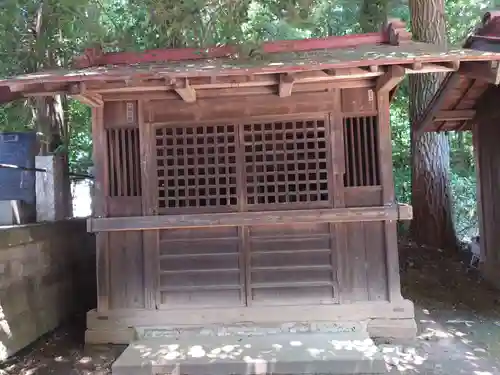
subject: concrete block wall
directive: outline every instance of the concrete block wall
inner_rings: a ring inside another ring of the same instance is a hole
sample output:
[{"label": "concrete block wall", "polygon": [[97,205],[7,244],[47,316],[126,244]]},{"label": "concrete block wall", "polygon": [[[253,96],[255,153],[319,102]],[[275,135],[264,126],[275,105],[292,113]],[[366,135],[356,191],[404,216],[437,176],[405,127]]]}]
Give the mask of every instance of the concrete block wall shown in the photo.
[{"label": "concrete block wall", "polygon": [[84,312],[95,306],[95,240],[93,235],[87,233],[85,220],[75,220],[10,227],[0,227],[0,361],[28,345],[44,334],[54,329],[65,319],[78,312]]}]

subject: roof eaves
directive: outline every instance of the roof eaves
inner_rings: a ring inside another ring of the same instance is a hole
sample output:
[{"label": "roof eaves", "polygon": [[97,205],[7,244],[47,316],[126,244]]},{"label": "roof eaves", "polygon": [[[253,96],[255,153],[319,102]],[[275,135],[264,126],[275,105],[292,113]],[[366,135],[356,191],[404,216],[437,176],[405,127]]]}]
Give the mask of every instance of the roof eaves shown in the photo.
[{"label": "roof eaves", "polygon": [[[469,36],[462,47],[478,51],[493,52],[500,52],[500,11],[491,11],[484,14],[480,24],[476,28],[472,35]],[[430,101],[424,114],[415,126],[415,134],[418,138],[432,123],[432,116],[438,112],[446,101],[442,99],[451,88],[456,86],[459,76],[458,72],[449,73],[447,78],[442,83],[440,87]]]}]

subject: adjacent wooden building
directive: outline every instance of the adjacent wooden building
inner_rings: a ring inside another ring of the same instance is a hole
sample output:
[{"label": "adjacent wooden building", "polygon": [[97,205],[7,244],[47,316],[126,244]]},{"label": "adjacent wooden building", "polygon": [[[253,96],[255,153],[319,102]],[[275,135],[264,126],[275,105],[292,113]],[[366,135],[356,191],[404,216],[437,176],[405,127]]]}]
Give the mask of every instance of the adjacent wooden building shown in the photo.
[{"label": "adjacent wooden building", "polygon": [[374,336],[412,336],[415,332],[413,304],[401,297],[399,275],[396,221],[411,219],[411,207],[397,204],[394,196],[389,105],[396,86],[405,75],[433,72],[456,72],[467,75],[490,61],[500,61],[500,54],[465,49],[444,50],[436,46],[412,42],[402,23],[394,21],[377,33],[307,40],[270,42],[262,45],[259,51],[243,57],[239,48],[230,46],[203,49],[158,50],[141,53],[107,53],[92,49],[76,60],[77,70],[48,72],[0,81],[4,101],[21,96],[69,94],[92,107],[94,154],[96,174],[95,217],[88,219],[88,230],[97,234],[98,307],[88,313],[87,342],[128,342],[134,338],[135,330],[147,327],[192,327],[253,325],[282,327],[282,323],[353,321],[365,321]]},{"label": "adjacent wooden building", "polygon": [[[482,62],[465,76],[454,73],[449,74],[428,106],[425,115],[416,126],[416,130],[420,133],[430,131],[472,131],[476,161],[477,191],[481,256],[480,268],[486,277],[496,285],[500,287],[500,280],[498,271],[500,266],[500,233],[498,229],[497,219],[500,206],[500,156],[497,138],[500,134],[498,123],[500,116],[499,106],[500,90],[498,86],[500,82],[500,72],[498,61]],[[467,40],[464,47],[480,51],[500,52],[500,11],[486,13],[481,25]]]}]

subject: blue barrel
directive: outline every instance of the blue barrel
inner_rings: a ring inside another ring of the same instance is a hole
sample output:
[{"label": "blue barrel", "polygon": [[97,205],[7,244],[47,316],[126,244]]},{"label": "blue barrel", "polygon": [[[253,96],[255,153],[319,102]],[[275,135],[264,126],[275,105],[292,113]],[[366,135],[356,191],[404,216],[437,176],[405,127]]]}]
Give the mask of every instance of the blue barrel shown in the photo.
[{"label": "blue barrel", "polygon": [[[0,132],[0,164],[6,164],[29,168],[35,168],[35,156],[37,152],[37,138],[35,132]],[[0,168],[0,200],[19,200],[31,203],[35,203],[35,172],[23,170],[6,168]]]}]

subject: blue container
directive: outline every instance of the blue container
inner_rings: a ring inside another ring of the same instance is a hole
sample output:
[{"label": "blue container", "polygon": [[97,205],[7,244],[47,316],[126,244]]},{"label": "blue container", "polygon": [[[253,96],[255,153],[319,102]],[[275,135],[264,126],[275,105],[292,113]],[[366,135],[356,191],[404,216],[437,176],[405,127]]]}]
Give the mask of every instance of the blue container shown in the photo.
[{"label": "blue container", "polygon": [[[0,164],[8,164],[28,168],[35,168],[35,157],[37,150],[37,138],[35,132],[0,132]],[[35,172],[17,169],[4,168],[0,168],[0,200],[20,200],[29,203],[34,203],[35,199]]]}]

